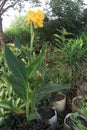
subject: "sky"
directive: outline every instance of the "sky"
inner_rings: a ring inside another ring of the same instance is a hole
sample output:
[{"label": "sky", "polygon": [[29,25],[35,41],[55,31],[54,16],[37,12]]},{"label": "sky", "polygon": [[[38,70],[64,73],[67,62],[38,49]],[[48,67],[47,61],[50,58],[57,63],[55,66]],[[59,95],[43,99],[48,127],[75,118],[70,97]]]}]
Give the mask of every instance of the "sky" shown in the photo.
[{"label": "sky", "polygon": [[12,22],[13,20],[14,22],[15,16],[17,16],[27,14],[27,12],[31,9],[35,10],[40,9],[44,10],[42,9],[45,7],[45,3],[48,2],[50,2],[50,0],[42,0],[44,1],[41,0],[42,6],[36,7],[35,8],[31,8],[30,4],[29,3],[28,1],[26,5],[26,1],[25,4],[26,8],[24,8],[25,12],[19,13],[18,11],[14,10],[11,8],[9,8],[8,12],[2,17],[3,19],[2,23],[3,22],[2,24],[3,26],[3,30],[4,30],[9,27]]},{"label": "sky", "polygon": [[[4,30],[9,27],[12,21],[14,20],[15,16],[27,14],[28,10],[30,10],[31,9],[29,4],[26,4],[26,7],[25,12],[19,13],[18,11],[14,11],[11,7],[6,14],[2,17],[3,19],[2,23],[3,21],[3,28]],[[35,9],[39,9],[38,8],[43,10],[45,4],[45,0],[44,0],[43,5],[42,7],[38,7]],[[84,1],[87,5],[87,0],[85,0]],[[49,0],[47,0],[47,1],[51,1]]]},{"label": "sky", "polygon": [[2,16],[3,20],[2,23],[3,21],[2,26],[3,24],[3,29],[5,29],[9,27],[12,22],[13,20],[14,22],[15,16],[17,16],[27,14],[27,12],[31,9],[35,9],[33,10],[37,9],[35,10],[40,9],[44,10],[43,9],[43,7],[45,3],[46,2],[43,2],[43,6],[40,6],[35,8],[31,8],[29,3],[25,4],[26,6],[25,11],[24,11],[21,13],[20,13],[16,10],[11,9],[13,8],[9,8],[9,10]]}]

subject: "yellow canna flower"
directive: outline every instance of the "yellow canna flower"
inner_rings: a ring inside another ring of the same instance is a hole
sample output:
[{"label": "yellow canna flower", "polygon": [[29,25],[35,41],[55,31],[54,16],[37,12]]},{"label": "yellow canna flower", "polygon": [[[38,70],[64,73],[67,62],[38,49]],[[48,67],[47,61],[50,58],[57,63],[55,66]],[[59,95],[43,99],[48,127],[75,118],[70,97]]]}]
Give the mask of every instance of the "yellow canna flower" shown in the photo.
[{"label": "yellow canna flower", "polygon": [[39,10],[36,12],[36,14],[34,20],[35,20],[34,23],[35,28],[39,27],[43,27],[43,21],[45,17],[43,11]]},{"label": "yellow canna flower", "polygon": [[30,10],[28,13],[27,20],[27,25],[28,25],[32,22],[30,21],[34,21],[35,13],[34,11]]},{"label": "yellow canna flower", "polygon": [[43,27],[43,21],[45,17],[43,11],[39,10],[36,11],[38,12],[31,11],[31,9],[28,13],[27,20],[27,25],[29,25],[32,21],[33,23],[35,28],[42,27]]},{"label": "yellow canna flower", "polygon": [[38,71],[36,71],[36,75],[41,77],[41,73]]}]

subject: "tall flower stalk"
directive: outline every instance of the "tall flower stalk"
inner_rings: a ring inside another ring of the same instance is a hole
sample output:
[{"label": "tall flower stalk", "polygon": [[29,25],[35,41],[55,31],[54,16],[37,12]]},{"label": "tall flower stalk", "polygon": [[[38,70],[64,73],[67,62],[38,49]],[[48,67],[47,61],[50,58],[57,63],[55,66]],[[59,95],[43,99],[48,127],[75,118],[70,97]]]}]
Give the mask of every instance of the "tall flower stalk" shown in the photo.
[{"label": "tall flower stalk", "polygon": [[43,21],[45,17],[43,11],[39,10],[37,10],[37,12],[31,10],[28,12],[27,19],[27,25],[30,26],[30,33],[31,37],[30,42],[30,58],[32,55],[33,51],[34,37],[34,27],[36,29],[40,27],[40,28],[43,27]]},{"label": "tall flower stalk", "polygon": [[33,49],[34,37],[34,30],[32,22],[31,21],[30,32],[31,36],[30,45],[30,51],[32,54]]}]

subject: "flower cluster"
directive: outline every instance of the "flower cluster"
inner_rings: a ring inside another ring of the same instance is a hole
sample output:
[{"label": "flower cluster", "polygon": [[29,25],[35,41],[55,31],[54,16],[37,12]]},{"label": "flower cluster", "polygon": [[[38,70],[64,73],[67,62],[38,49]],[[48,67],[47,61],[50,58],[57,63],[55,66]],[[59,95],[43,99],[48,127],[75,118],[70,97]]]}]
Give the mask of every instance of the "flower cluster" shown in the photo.
[{"label": "flower cluster", "polygon": [[35,28],[42,27],[43,27],[43,21],[45,17],[43,11],[42,11],[38,9],[37,12],[31,10],[28,12],[27,19],[27,25],[28,25],[32,24],[30,23],[33,22]]}]

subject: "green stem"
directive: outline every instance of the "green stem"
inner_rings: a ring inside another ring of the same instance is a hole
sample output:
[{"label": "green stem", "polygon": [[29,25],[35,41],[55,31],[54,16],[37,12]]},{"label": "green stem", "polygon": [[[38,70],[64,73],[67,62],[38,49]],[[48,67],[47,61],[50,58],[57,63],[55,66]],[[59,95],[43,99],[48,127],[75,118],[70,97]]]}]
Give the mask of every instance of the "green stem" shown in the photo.
[{"label": "green stem", "polygon": [[36,112],[35,111],[35,103],[34,98],[32,93],[32,97],[31,108],[32,113]]},{"label": "green stem", "polygon": [[31,36],[30,45],[30,55],[32,55],[33,50],[34,38],[34,34],[33,23],[31,21],[30,32]]},{"label": "green stem", "polygon": [[30,97],[30,92],[31,94],[30,89],[30,85],[28,84],[26,88],[26,119],[29,120],[30,107],[31,101],[29,97]]}]

